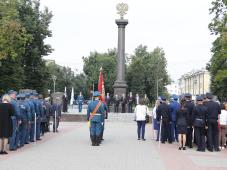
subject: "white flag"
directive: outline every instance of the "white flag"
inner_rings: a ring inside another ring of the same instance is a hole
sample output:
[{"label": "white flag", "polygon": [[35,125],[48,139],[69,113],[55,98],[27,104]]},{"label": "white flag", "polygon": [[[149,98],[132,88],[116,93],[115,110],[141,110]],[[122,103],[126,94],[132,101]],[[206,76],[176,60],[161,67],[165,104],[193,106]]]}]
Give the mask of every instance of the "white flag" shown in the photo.
[{"label": "white flag", "polygon": [[64,94],[66,98],[67,96],[67,94],[66,87],[65,85],[65,89]]},{"label": "white flag", "polygon": [[73,105],[74,97],[74,88],[72,87],[71,97],[70,104],[71,105]]}]

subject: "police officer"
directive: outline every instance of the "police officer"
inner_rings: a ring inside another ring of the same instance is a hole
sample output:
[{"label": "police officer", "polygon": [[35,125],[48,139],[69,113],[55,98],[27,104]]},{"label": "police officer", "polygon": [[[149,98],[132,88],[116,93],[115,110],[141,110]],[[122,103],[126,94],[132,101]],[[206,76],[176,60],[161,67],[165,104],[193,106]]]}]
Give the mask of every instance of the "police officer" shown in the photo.
[{"label": "police officer", "polygon": [[40,93],[38,97],[41,104],[41,113],[42,111],[41,119],[41,125],[40,123],[41,135],[43,136],[45,132],[45,128],[47,120],[46,112],[46,108],[44,99],[43,98],[43,94],[42,96]]},{"label": "police officer", "polygon": [[220,113],[221,115],[221,110],[220,105],[212,100],[213,99],[213,95],[210,93],[206,93],[206,96],[207,100],[204,104],[207,108],[207,119],[208,133],[207,131],[208,139],[208,150],[212,152],[214,151],[212,150],[219,151],[220,151],[218,144],[218,117]]},{"label": "police officer", "polygon": [[83,111],[82,110],[82,106],[84,101],[84,98],[81,91],[80,94],[78,96],[76,102],[77,100],[79,112]]},{"label": "police officer", "polygon": [[16,150],[18,148],[19,140],[19,133],[18,129],[19,125],[21,122],[20,114],[19,103],[18,105],[16,94],[17,96],[17,92],[13,90],[10,90],[8,93],[11,99],[10,103],[12,104],[14,111],[14,116],[10,117],[12,118],[13,131],[12,129],[12,135],[9,139],[9,150]]},{"label": "police officer", "polygon": [[161,98],[162,102],[161,103],[158,107],[156,112],[157,114],[157,120],[158,122],[162,121],[161,132],[161,142],[164,143],[168,140],[169,143],[172,143],[171,132],[171,126],[170,124],[172,120],[171,119],[171,110],[169,106],[170,105],[167,105],[166,101],[166,97],[162,96]]},{"label": "police officer", "polygon": [[169,106],[170,106],[171,110],[171,117],[172,121],[171,126],[171,133],[172,141],[176,141],[174,140],[178,141],[177,127],[176,122],[176,112],[179,108],[180,110],[180,104],[178,102],[178,97],[177,95],[173,95],[172,98],[172,100]]},{"label": "police officer", "polygon": [[19,103],[21,118],[21,123],[19,127],[20,137],[20,147],[23,147],[26,142],[27,133],[29,124],[29,120],[31,119],[30,109],[29,105],[25,100],[25,94],[20,94],[19,97],[20,98]]},{"label": "police officer", "polygon": [[96,91],[93,94],[93,98],[94,96],[95,100],[90,102],[88,106],[87,113],[87,120],[90,121],[90,136],[92,144],[92,146],[99,146],[101,138],[100,136],[102,131],[102,123],[104,118],[103,118],[105,113],[104,106],[104,105],[99,99],[101,95],[100,92]]},{"label": "police officer", "polygon": [[186,146],[189,146],[187,147],[192,148],[192,136],[193,132],[192,121],[192,112],[194,108],[194,104],[191,100],[191,96],[192,98],[191,94],[187,93],[186,95],[185,93],[185,101],[186,99],[185,107],[188,111],[187,120],[187,127],[186,142]]},{"label": "police officer", "polygon": [[201,96],[197,96],[196,100],[197,102],[197,104],[193,110],[193,122],[194,130],[197,146],[197,151],[204,152],[205,152],[205,129],[206,121],[207,109],[203,104],[203,98]]},{"label": "police officer", "polygon": [[59,123],[61,118],[61,109],[62,105],[61,101],[59,97],[56,98],[56,103],[53,104],[53,114],[54,112],[53,117],[53,132],[58,132]]}]

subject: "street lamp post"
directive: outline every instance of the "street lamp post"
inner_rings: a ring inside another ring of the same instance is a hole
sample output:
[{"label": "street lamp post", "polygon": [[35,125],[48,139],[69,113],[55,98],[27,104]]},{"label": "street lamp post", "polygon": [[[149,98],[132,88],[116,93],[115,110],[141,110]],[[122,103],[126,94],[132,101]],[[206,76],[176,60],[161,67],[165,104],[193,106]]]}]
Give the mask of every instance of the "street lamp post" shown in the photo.
[{"label": "street lamp post", "polygon": [[54,85],[54,94],[55,92],[55,85],[57,77],[54,75],[52,75],[52,77]]},{"label": "street lamp post", "polygon": [[163,80],[163,78],[159,79],[157,79],[157,98],[158,100],[159,93],[158,92],[159,86],[159,82]]}]

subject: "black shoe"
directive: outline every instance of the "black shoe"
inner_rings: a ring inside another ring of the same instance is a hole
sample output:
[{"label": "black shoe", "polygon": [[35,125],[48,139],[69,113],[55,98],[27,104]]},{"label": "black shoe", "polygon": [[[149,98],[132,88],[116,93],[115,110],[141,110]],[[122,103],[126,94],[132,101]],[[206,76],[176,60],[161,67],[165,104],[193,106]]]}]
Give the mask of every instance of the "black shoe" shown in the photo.
[{"label": "black shoe", "polygon": [[183,148],[181,147],[177,148],[180,150]]},{"label": "black shoe", "polygon": [[186,150],[186,147],[183,147],[183,150]]},{"label": "black shoe", "polygon": [[140,140],[140,138],[137,139]]},{"label": "black shoe", "polygon": [[146,141],[146,139],[144,138],[141,140]]},{"label": "black shoe", "polygon": [[43,139],[39,138],[37,140],[39,141]]},{"label": "black shoe", "polygon": [[208,151],[213,152],[213,151],[214,150],[209,148]]},{"label": "black shoe", "polygon": [[3,151],[0,151],[0,154],[3,154]]},{"label": "black shoe", "polygon": [[161,143],[164,144],[166,143],[162,141]]},{"label": "black shoe", "polygon": [[214,150],[217,152],[222,151],[218,148]]},{"label": "black shoe", "polygon": [[1,152],[5,155],[5,154],[9,154],[5,151]]}]

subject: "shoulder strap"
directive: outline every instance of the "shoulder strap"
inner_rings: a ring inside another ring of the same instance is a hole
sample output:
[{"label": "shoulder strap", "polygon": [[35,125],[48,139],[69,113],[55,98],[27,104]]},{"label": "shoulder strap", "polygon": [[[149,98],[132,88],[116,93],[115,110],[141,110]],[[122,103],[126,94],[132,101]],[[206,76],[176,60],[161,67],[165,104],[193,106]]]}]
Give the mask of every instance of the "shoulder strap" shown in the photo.
[{"label": "shoulder strap", "polygon": [[102,103],[100,100],[99,103],[98,103],[93,111],[92,113],[91,111],[90,118],[89,117],[90,121],[94,116],[101,105]]}]

